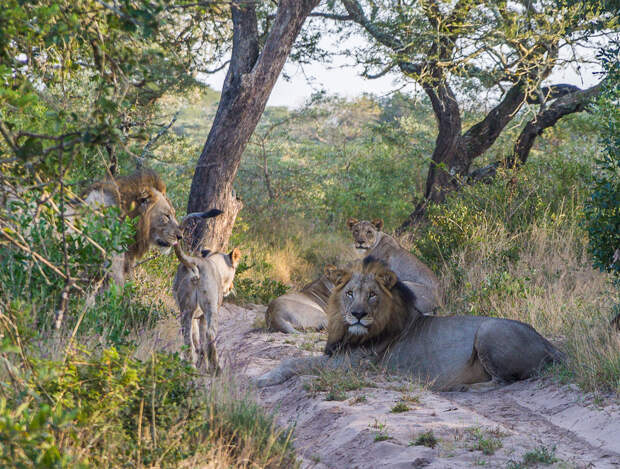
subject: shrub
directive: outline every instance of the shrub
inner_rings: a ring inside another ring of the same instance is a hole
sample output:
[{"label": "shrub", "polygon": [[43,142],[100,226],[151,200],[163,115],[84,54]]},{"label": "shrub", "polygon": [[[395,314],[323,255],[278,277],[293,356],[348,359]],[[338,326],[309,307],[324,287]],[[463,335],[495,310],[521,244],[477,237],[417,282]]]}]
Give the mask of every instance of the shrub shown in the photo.
[{"label": "shrub", "polygon": [[605,151],[596,161],[597,171],[591,187],[591,195],[584,208],[585,225],[589,235],[589,246],[594,262],[594,266],[602,270],[612,271],[620,276],[620,260],[613,263],[612,259],[616,249],[620,249],[620,111],[617,104],[620,97],[620,65],[618,58],[620,47],[617,43],[609,51],[602,51],[600,55],[608,74],[602,93],[597,103],[596,110],[602,125],[602,141]]},{"label": "shrub", "polygon": [[129,344],[129,335],[145,328],[154,326],[157,320],[162,317],[163,305],[155,303],[147,299],[141,299],[137,294],[135,285],[130,282],[121,287],[115,284],[110,285],[108,289],[96,297],[94,306],[87,310],[80,328],[80,335],[85,336],[96,334],[104,339],[105,343],[112,344],[116,346]]},{"label": "shrub", "polygon": [[[258,467],[290,467],[294,462],[289,433],[276,430],[272,417],[265,414],[260,407],[246,396],[240,398],[231,395],[230,390],[215,389],[208,395],[192,383],[196,377],[192,368],[176,354],[154,354],[151,359],[143,362],[131,358],[132,350],[110,348],[95,356],[80,348],[73,348],[62,362],[43,359],[29,359],[27,368],[10,367],[13,386],[3,386],[4,397],[0,400],[0,464],[4,467],[130,467],[142,466],[175,467],[182,461],[203,458],[217,446],[225,459],[220,466],[246,467],[250,461]],[[16,352],[15,346],[8,343],[5,336],[2,353]]]}]

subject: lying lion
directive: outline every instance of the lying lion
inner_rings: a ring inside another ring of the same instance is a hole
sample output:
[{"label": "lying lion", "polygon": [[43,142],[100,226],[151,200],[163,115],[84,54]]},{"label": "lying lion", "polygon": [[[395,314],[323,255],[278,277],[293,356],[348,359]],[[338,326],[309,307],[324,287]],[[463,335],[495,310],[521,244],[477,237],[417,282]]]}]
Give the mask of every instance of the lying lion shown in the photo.
[{"label": "lying lion", "polygon": [[[182,237],[183,224],[179,224],[176,218],[174,209],[166,194],[166,186],[157,173],[150,169],[142,169],[130,175],[93,183],[85,192],[83,198],[85,203],[93,208],[115,206],[120,207],[122,217],[138,218],[134,242],[129,247],[127,252],[112,257],[112,264],[108,276],[117,284],[122,285],[132,272],[136,261],[143,257],[151,247],[167,253]],[[214,209],[207,212],[189,214],[184,220],[193,217],[209,218],[218,215],[222,211]],[[72,217],[78,213],[76,207],[67,216]]]},{"label": "lying lion", "polygon": [[325,311],[328,299],[334,286],[325,274],[316,280],[306,285],[299,291],[289,292],[271,301],[265,313],[265,318],[268,329],[275,332],[294,333],[309,330],[319,331],[326,328],[328,320]]},{"label": "lying lion", "polygon": [[278,384],[295,375],[306,373],[315,368],[337,368],[350,365],[355,366],[367,359],[430,383],[431,387],[438,390],[481,390],[533,376],[543,365],[564,359],[564,355],[530,326],[518,321],[486,317],[466,316],[440,317],[422,315],[415,306],[415,296],[384,263],[372,258],[366,258],[362,269],[355,271],[332,269],[326,273],[336,286],[328,302],[328,337],[324,355],[287,360],[257,380],[259,386]]},{"label": "lying lion", "polygon": [[350,218],[347,222],[347,226],[351,230],[354,240],[354,247],[364,256],[369,256],[383,261],[415,295],[415,306],[421,313],[432,314],[441,304],[441,295],[439,281],[433,272],[420,260],[404,248],[391,236],[381,231],[383,227],[383,220],[379,219],[369,221]]},{"label": "lying lion", "polygon": [[181,314],[181,326],[185,345],[189,347],[191,363],[198,369],[204,364],[208,371],[220,371],[215,343],[217,327],[216,317],[223,300],[232,290],[234,276],[241,257],[241,251],[237,248],[228,254],[218,252],[202,251],[202,257],[189,256],[183,253],[179,245],[175,243],[174,250],[181,263],[178,267],[173,284],[173,293]]}]

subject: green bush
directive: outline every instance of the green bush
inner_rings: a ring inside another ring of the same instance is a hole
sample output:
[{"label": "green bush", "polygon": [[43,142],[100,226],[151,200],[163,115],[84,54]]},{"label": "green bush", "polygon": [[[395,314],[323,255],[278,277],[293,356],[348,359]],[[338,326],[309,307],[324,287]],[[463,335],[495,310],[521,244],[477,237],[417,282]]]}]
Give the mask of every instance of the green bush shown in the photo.
[{"label": "green bush", "polygon": [[[2,249],[0,266],[0,291],[8,302],[27,300],[30,306],[26,309],[30,318],[40,329],[49,327],[54,319],[51,313],[58,305],[60,293],[66,282],[57,272],[64,273],[65,259],[63,236],[67,247],[66,255],[68,272],[71,277],[85,280],[78,283],[86,290],[91,282],[95,284],[103,275],[104,266],[109,264],[111,257],[127,249],[135,234],[134,221],[129,219],[121,220],[118,207],[109,207],[98,213],[87,211],[78,217],[72,217],[71,221],[82,233],[63,227],[59,216],[51,205],[41,205],[36,202],[43,195],[34,191],[23,195],[24,202],[10,202],[7,207],[0,207],[3,227],[0,239],[10,241],[4,245],[12,247],[16,241],[27,249]],[[78,295],[71,295],[71,307],[83,300]],[[60,199],[55,197],[56,206],[60,206]],[[48,263],[42,261],[37,255],[42,256]],[[58,270],[52,269],[49,264],[56,266]]]},{"label": "green bush", "polygon": [[527,166],[518,170],[499,170],[497,176],[489,183],[464,186],[461,191],[451,193],[444,204],[435,204],[428,207],[428,224],[416,236],[417,254],[438,270],[456,251],[465,250],[475,253],[479,246],[486,243],[491,234],[502,239],[495,254],[499,261],[514,262],[519,256],[519,234],[527,232],[533,225],[543,223],[559,228],[577,218],[590,176],[591,168],[582,161],[559,162],[557,158],[548,158],[543,160],[530,160]]},{"label": "green bush", "polygon": [[602,143],[605,149],[604,153],[596,160],[596,173],[591,189],[591,195],[584,207],[585,225],[589,235],[589,248],[594,260],[594,266],[601,270],[612,271],[620,276],[620,261],[612,262],[615,250],[620,248],[620,110],[617,103],[620,98],[620,64],[618,60],[620,47],[617,43],[615,48],[600,53],[603,63],[609,74],[596,107],[596,112],[601,122]]},{"label": "green bush", "polygon": [[136,292],[136,286],[132,283],[128,283],[121,287],[115,284],[110,285],[108,289],[97,296],[95,305],[87,310],[80,328],[81,336],[89,336],[94,333],[104,338],[105,343],[112,344],[116,346],[129,344],[129,335],[143,329],[153,327],[157,321],[162,317],[163,305],[147,300],[140,299]]},{"label": "green bush", "polygon": [[[257,404],[247,399],[221,399],[214,394],[207,395],[192,383],[195,377],[193,368],[176,354],[154,354],[151,359],[143,362],[131,358],[131,349],[106,349],[100,354],[94,355],[76,347],[63,362],[31,358],[23,368],[12,367],[12,386],[7,380],[2,384],[3,397],[0,402],[0,467],[130,467],[143,466],[176,467],[181,461],[203,453],[222,441],[235,456],[246,457],[248,445],[252,448],[251,459],[262,467],[290,467],[294,460],[290,443],[290,433],[276,431],[273,419],[265,414]],[[17,350],[5,340],[2,350],[6,355]]]}]

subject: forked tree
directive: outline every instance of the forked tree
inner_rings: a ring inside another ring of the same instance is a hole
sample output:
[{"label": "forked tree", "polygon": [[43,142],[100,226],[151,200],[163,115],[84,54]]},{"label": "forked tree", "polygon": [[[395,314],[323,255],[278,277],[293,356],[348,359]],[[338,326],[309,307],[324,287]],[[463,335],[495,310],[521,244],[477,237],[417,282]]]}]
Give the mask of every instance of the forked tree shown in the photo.
[{"label": "forked tree", "polygon": [[[354,57],[365,66],[365,75],[371,78],[395,71],[418,83],[429,98],[436,118],[438,130],[423,197],[403,227],[420,218],[428,202],[442,202],[447,192],[456,189],[471,176],[472,162],[492,146],[510,122],[518,116],[526,102],[540,105],[517,139],[513,150],[501,164],[514,165],[526,160],[535,138],[565,115],[582,110],[586,104],[601,89],[598,85],[586,90],[570,85],[545,84],[553,70],[582,60],[576,51],[593,38],[613,28],[613,14],[597,8],[597,2],[568,2],[553,0],[529,1],[483,0],[458,0],[454,2],[435,0],[340,0],[323,16],[336,21],[340,32],[346,35],[361,28],[370,42],[369,48],[355,51]],[[464,130],[462,102],[473,93],[496,96],[496,103],[479,121]],[[486,170],[497,168],[497,163]]]}]

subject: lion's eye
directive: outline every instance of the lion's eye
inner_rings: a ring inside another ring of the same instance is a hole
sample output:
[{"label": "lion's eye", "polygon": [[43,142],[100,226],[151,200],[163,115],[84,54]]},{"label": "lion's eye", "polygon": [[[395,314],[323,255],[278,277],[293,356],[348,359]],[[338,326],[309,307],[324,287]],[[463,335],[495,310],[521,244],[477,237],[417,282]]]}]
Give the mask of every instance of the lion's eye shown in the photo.
[{"label": "lion's eye", "polygon": [[373,234],[372,233],[372,231],[368,230],[367,233],[369,235]]},{"label": "lion's eye", "polygon": [[353,296],[353,292],[350,290],[346,292],[346,296],[350,298],[354,297]]},{"label": "lion's eye", "polygon": [[163,215],[162,218],[162,222],[164,223],[168,223],[170,221],[170,217],[167,215]]},{"label": "lion's eye", "polygon": [[371,299],[376,297],[376,294],[374,292],[370,292],[369,294],[369,298]]}]

